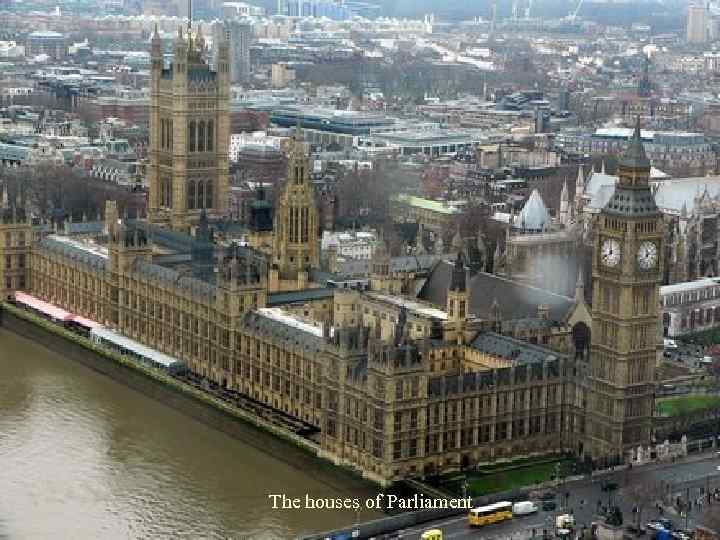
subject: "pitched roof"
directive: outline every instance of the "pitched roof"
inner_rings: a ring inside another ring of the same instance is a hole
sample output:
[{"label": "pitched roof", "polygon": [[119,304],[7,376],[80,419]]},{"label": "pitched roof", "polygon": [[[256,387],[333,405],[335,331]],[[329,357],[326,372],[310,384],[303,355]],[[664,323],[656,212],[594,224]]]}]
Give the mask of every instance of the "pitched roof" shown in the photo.
[{"label": "pitched roof", "polygon": [[550,216],[538,190],[534,189],[524,206],[515,222],[514,226],[517,228],[533,230],[543,230],[544,226],[550,223]]},{"label": "pitched roof", "polygon": [[[470,313],[483,318],[491,318],[493,300],[498,300],[502,320],[536,317],[539,304],[549,305],[551,319],[559,321],[564,319],[573,306],[574,300],[570,298],[491,274],[480,272],[473,275],[468,282],[470,293]],[[452,273],[453,265],[447,261],[442,261],[436,265],[417,298],[431,302],[438,306],[445,306]]]},{"label": "pitched roof", "polygon": [[639,169],[640,168],[650,168],[650,162],[647,157],[641,137],[640,122],[639,115],[636,120],[635,130],[626,150],[621,158],[619,162],[620,166]]},{"label": "pitched roof", "polygon": [[546,360],[555,360],[564,355],[543,347],[491,332],[481,332],[470,344],[471,348],[499,357],[514,361],[519,365],[537,363]]}]

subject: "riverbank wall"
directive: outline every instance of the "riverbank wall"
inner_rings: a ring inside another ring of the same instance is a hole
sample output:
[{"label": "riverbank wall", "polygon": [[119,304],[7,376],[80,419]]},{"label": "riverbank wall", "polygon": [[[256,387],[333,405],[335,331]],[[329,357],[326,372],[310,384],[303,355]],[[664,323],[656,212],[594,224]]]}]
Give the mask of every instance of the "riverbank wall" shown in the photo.
[{"label": "riverbank wall", "polygon": [[338,482],[348,481],[368,483],[367,488],[372,487],[367,479],[363,479],[353,471],[338,467],[323,457],[319,445],[292,432],[218,399],[161,371],[147,367],[106,349],[97,346],[90,340],[36,315],[3,302],[0,306],[0,326],[60,354],[64,357],[79,363],[171,408],[243,442],[261,449],[276,458],[297,467],[335,477]]}]

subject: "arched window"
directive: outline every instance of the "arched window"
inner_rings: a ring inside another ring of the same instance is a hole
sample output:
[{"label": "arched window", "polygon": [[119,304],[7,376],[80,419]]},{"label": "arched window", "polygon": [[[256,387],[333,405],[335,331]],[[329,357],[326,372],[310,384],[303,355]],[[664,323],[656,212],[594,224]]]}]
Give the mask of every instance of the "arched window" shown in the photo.
[{"label": "arched window", "polygon": [[197,152],[205,152],[205,125],[204,121],[198,122],[197,141]]},{"label": "arched window", "polygon": [[213,185],[212,181],[207,181],[206,185],[205,202],[206,200],[205,208],[212,208],[214,207],[213,198]]},{"label": "arched window", "polygon": [[197,201],[196,208],[199,209],[205,208],[204,204],[205,190],[205,185],[203,181],[198,181],[197,186],[196,199]]},{"label": "arched window", "polygon": [[169,177],[166,181],[167,183],[167,206],[168,208],[172,208],[173,192],[173,188],[172,181]]},{"label": "arched window", "polygon": [[214,150],[214,124],[213,120],[209,120],[207,124],[207,151],[210,152]]},{"label": "arched window", "polygon": [[188,151],[193,153],[196,149],[196,129],[194,121],[190,121],[188,131]]},{"label": "arched window", "polygon": [[195,209],[195,181],[191,180],[188,184],[188,191],[187,195],[188,199],[187,204],[189,210]]}]

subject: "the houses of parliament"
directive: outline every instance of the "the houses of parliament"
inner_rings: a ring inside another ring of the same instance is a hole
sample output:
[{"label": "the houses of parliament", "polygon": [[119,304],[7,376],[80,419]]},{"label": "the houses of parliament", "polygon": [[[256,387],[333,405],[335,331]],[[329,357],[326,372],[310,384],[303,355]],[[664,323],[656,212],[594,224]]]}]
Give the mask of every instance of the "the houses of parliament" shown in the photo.
[{"label": "the houses of parliament", "polygon": [[383,485],[406,476],[425,476],[498,460],[563,451],[602,463],[625,460],[633,449],[651,442],[659,286],[664,268],[662,221],[648,185],[650,166],[637,133],[621,164],[615,193],[600,214],[593,249],[593,305],[587,306],[581,280],[572,298],[495,275],[469,271],[459,250],[413,266],[379,246],[363,282],[369,287],[353,288],[356,280],[320,269],[319,220],[309,175],[310,165],[299,131],[291,150],[287,178],[272,215],[268,204],[253,205],[246,245],[234,241],[232,230],[215,225],[226,211],[229,79],[222,45],[216,72],[206,63],[202,36],[180,30],[170,66],[164,66],[158,36],[152,40],[152,110],[148,220],[121,220],[114,202],[108,201],[103,222],[49,226],[38,223],[5,193],[0,212],[0,291],[4,298],[21,289],[182,360],[192,372],[314,426],[325,457],[351,467]]}]

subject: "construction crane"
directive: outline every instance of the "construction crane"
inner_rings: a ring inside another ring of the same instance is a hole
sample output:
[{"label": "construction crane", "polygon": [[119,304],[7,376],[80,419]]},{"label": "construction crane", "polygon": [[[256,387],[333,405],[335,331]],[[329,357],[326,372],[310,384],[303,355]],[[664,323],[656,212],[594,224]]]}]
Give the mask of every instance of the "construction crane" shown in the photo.
[{"label": "construction crane", "polygon": [[583,4],[584,0],[578,0],[577,6],[576,6],[575,10],[568,15],[567,19],[573,23],[576,19],[581,8]]}]

